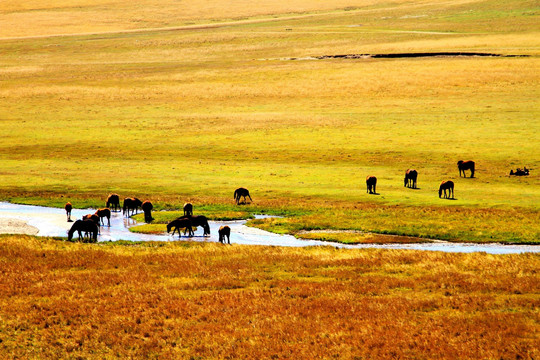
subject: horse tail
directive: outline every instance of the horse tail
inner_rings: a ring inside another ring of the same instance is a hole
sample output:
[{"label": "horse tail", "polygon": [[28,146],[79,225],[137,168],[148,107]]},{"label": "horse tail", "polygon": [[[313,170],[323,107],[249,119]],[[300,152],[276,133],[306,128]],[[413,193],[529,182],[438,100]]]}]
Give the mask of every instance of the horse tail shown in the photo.
[{"label": "horse tail", "polygon": [[235,200],[237,197],[238,190],[239,189],[235,190],[233,197]]}]

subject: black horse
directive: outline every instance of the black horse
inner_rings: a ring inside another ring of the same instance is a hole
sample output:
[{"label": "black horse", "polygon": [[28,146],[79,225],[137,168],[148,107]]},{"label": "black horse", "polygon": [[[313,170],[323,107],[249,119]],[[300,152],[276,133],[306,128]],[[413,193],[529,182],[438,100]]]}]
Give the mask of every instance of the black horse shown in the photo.
[{"label": "black horse", "polygon": [[74,231],[78,231],[80,241],[84,241],[82,234],[82,232],[93,235],[89,238],[90,242],[97,242],[98,228],[97,224],[91,220],[78,220],[74,222],[71,228],[68,232],[68,240],[71,241],[73,237]]},{"label": "black horse", "polygon": [[405,174],[404,182],[404,186],[407,187],[411,188],[416,189],[416,184],[418,173],[415,169],[408,169]]},{"label": "black horse", "polygon": [[151,215],[151,211],[153,208],[153,206],[151,202],[147,200],[142,203],[141,207],[144,213],[145,221],[146,223],[150,223],[153,219]]},{"label": "black horse", "polygon": [[173,228],[172,236],[177,230],[180,238],[180,235],[181,237],[180,230],[181,228],[185,228],[189,231],[189,235],[190,237],[194,235],[194,233],[192,229],[192,224],[190,220],[188,219],[176,219],[167,224],[167,233],[169,233]]},{"label": "black horse", "polygon": [[460,176],[460,178],[462,173],[463,173],[463,177],[466,177],[465,170],[469,170],[472,172],[471,173],[470,177],[473,178],[474,177],[475,169],[475,162],[471,160],[467,161],[466,161],[461,160],[457,163]]},{"label": "black horse", "polygon": [[193,215],[193,205],[190,203],[185,203],[183,207],[184,215],[184,216]]},{"label": "black horse", "polygon": [[221,226],[218,231],[219,237],[219,242],[221,243],[225,243],[225,236],[227,239],[228,244],[230,244],[230,234],[231,230],[230,227],[225,225],[226,226]]},{"label": "black horse", "polygon": [[[209,226],[207,217],[206,217],[202,215],[198,215],[196,216],[185,216],[178,218],[178,220],[187,219],[191,221],[192,226],[200,226],[202,227],[204,232],[202,236],[210,236],[210,228]],[[184,233],[185,235],[185,230]]]},{"label": "black horse", "polygon": [[372,194],[376,194],[376,188],[377,178],[374,176],[367,176],[366,181],[367,189],[367,193]]},{"label": "black horse", "polygon": [[244,202],[243,203],[245,204],[247,200],[246,197],[249,197],[250,201],[253,202],[248,190],[244,188],[241,187],[241,188],[236,189],[234,193],[234,198],[236,202],[237,205],[241,204],[240,203],[240,198],[242,197],[244,198]]},{"label": "black horse", "polygon": [[119,195],[117,194],[110,194],[107,199],[106,206],[108,208],[113,210],[111,211],[119,212],[120,210],[120,202]]},{"label": "black horse", "polygon": [[129,218],[130,214],[130,210],[132,213],[132,215],[137,213],[137,209],[142,206],[142,201],[136,198],[126,198],[124,199],[123,210],[123,214],[125,215],[127,211],[127,215]]},{"label": "black horse", "polygon": [[[450,194],[451,195],[451,199],[454,199],[454,182],[449,180],[450,181],[442,181],[439,188],[439,197],[440,199],[444,190],[444,198],[450,198]],[[448,191],[448,196],[447,193],[447,189]]]}]

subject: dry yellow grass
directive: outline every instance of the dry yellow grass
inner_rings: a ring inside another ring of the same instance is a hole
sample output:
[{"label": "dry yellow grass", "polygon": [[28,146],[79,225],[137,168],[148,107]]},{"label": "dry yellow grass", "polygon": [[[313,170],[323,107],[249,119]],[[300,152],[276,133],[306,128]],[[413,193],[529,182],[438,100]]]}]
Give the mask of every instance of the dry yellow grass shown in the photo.
[{"label": "dry yellow grass", "polygon": [[433,252],[317,249],[293,249],[180,243],[139,245],[75,244],[31,237],[0,236],[0,357],[33,359],[56,358],[203,358],[207,359],[240,358],[272,359],[355,358],[481,359],[506,358],[534,359],[539,356],[539,256],[530,254],[498,256],[483,254],[446,254]]}]

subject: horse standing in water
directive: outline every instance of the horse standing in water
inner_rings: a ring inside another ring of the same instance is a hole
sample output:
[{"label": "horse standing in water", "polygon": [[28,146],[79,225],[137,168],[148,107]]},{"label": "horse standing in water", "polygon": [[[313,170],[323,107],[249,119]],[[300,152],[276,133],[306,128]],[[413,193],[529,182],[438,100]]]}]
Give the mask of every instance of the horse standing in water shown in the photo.
[{"label": "horse standing in water", "polygon": [[119,195],[117,194],[110,194],[107,199],[106,206],[106,207],[110,209],[112,208],[113,211],[118,212],[120,211],[120,202]]},{"label": "horse standing in water", "polygon": [[228,244],[230,244],[230,234],[231,230],[230,227],[225,225],[226,226],[221,226],[218,231],[219,237],[219,242],[221,243],[225,243],[225,236],[227,239]]},{"label": "horse standing in water", "polygon": [[153,219],[151,215],[151,211],[153,208],[153,206],[151,202],[147,200],[142,203],[141,207],[144,213],[145,221],[146,223],[150,223]]},{"label": "horse standing in water", "polygon": [[189,235],[190,237],[194,235],[194,233],[192,229],[192,225],[190,220],[189,219],[181,218],[182,219],[177,219],[172,221],[168,224],[167,225],[167,233],[169,233],[174,227],[174,229],[172,233],[173,236],[176,231],[178,231],[179,237],[181,237],[180,229],[183,228],[187,228],[185,229],[189,230]]},{"label": "horse standing in water", "polygon": [[94,222],[97,226],[98,230],[98,234],[100,231],[100,217],[95,213],[93,214],[88,214],[83,216],[82,219],[84,221],[90,221]]},{"label": "horse standing in water", "polygon": [[237,205],[241,204],[240,203],[240,198],[242,197],[244,198],[244,202],[243,203],[245,204],[247,200],[246,197],[249,197],[250,201],[253,202],[248,190],[244,188],[241,187],[241,188],[236,189],[234,193],[234,198],[236,202]]},{"label": "horse standing in water", "polygon": [[[202,215],[197,215],[199,216],[185,216],[178,218],[179,220],[186,219],[191,221],[192,226],[201,226],[203,229],[203,236],[210,236],[210,228],[209,226],[207,217],[206,217]],[[184,230],[184,234],[185,236],[185,232]]]},{"label": "horse standing in water", "polygon": [[105,216],[108,220],[108,227],[110,227],[110,223],[111,211],[109,208],[104,208],[102,209],[98,209],[95,213],[99,218],[102,226],[103,225],[104,227],[104,222],[103,218],[105,218]]},{"label": "horse standing in water", "polygon": [[129,218],[130,214],[130,210],[132,213],[132,215],[137,213],[137,209],[142,206],[142,201],[136,198],[126,198],[124,199],[123,210],[123,214],[125,215],[127,210],[127,215]]},{"label": "horse standing in water", "polygon": [[72,204],[69,202],[65,204],[65,209],[67,217],[67,222],[72,222],[71,218]]},{"label": "horse standing in water", "polygon": [[374,176],[367,176],[366,181],[367,189],[367,193],[372,194],[376,194],[376,188],[377,178]]},{"label": "horse standing in water", "polygon": [[460,178],[463,171],[463,177],[466,177],[465,170],[469,170],[471,171],[471,175],[470,178],[472,178],[474,177],[475,169],[475,162],[470,160],[469,161],[465,161],[461,160],[457,162],[458,167],[460,176]]},{"label": "horse standing in water", "polygon": [[416,189],[416,184],[418,173],[415,169],[408,169],[405,174],[404,182],[404,186],[407,187],[411,188]]},{"label": "horse standing in water", "polygon": [[185,203],[183,207],[184,215],[185,216],[193,215],[193,205],[190,203]]},{"label": "horse standing in water", "polygon": [[[444,198],[449,198],[453,199],[454,197],[454,182],[449,180],[450,181],[442,181],[439,188],[439,198],[441,198],[442,194],[443,190],[444,192]],[[447,189],[448,190],[448,197],[447,195]],[[451,194],[451,197],[449,197],[450,196]]]},{"label": "horse standing in water", "polygon": [[76,220],[68,232],[68,240],[71,241],[73,237],[74,231],[78,231],[80,241],[84,241],[82,234],[83,231],[86,234],[93,234],[89,239],[93,242],[97,242],[98,229],[98,225],[94,221],[90,220]]}]

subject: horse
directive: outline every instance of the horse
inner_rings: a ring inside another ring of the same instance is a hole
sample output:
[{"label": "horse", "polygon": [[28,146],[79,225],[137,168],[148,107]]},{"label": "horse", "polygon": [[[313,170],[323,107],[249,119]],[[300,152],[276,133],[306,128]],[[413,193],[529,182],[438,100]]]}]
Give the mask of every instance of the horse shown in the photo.
[{"label": "horse", "polygon": [[120,211],[120,202],[119,195],[115,194],[110,194],[107,199],[106,206],[108,208],[113,208],[113,211],[118,212],[116,211]]},{"label": "horse", "polygon": [[193,215],[193,205],[190,203],[185,203],[183,207],[184,215],[185,216]]},{"label": "horse", "polygon": [[124,199],[123,210],[123,214],[125,215],[127,210],[127,216],[129,217],[130,210],[132,211],[132,215],[137,213],[137,209],[142,206],[142,201],[136,198],[126,198]]},{"label": "horse", "polygon": [[416,184],[418,173],[415,169],[408,169],[405,174],[404,182],[404,186],[407,187],[411,188],[416,189]]},{"label": "horse", "polygon": [[90,221],[94,222],[97,226],[98,228],[98,232],[100,232],[100,218],[96,213],[92,214],[87,214],[82,217],[82,220],[85,221]]},{"label": "horse", "polygon": [[[442,194],[443,190],[444,192],[444,198],[449,198],[450,194],[452,200],[454,197],[454,182],[449,180],[450,181],[442,181],[439,188],[439,198],[441,198]],[[447,189],[448,191],[448,197],[447,194]]]},{"label": "horse", "polygon": [[68,201],[65,205],[65,209],[67,217],[67,222],[72,222],[71,218],[72,204],[69,202]]},{"label": "horse", "polygon": [[238,206],[240,203],[240,198],[243,197],[244,199],[244,204],[247,202],[246,197],[249,197],[251,202],[253,202],[248,190],[244,188],[241,187],[241,188],[236,189],[234,193],[234,198]]},{"label": "horse", "polygon": [[192,225],[190,220],[188,219],[182,218],[180,219],[176,219],[167,224],[167,232],[168,234],[173,227],[174,229],[172,233],[173,236],[176,231],[178,231],[179,237],[181,236],[180,231],[181,228],[185,228],[189,230],[189,235],[190,237],[194,235],[194,233],[192,229]]},{"label": "horse", "polygon": [[[185,216],[178,218],[179,220],[183,219],[187,219],[191,221],[192,226],[199,226],[203,227],[204,233],[203,231],[203,236],[210,236],[210,228],[209,226],[207,217],[202,215],[194,216],[189,215],[191,216]],[[185,230],[184,233],[185,235]]]},{"label": "horse", "polygon": [[374,176],[367,176],[366,181],[367,189],[367,193],[374,194],[376,194],[376,188],[377,178]]},{"label": "horse", "polygon": [[97,242],[98,227],[94,221],[88,220],[76,220],[68,232],[68,240],[71,241],[73,237],[74,231],[78,231],[80,241],[84,241],[82,234],[83,231],[86,234],[92,233],[92,237],[89,239],[94,241],[92,242]]},{"label": "horse", "polygon": [[151,215],[151,211],[153,208],[153,206],[151,202],[147,200],[142,203],[141,207],[144,213],[145,221],[147,223],[151,222],[153,219]]},{"label": "horse", "polygon": [[474,177],[475,169],[475,162],[470,160],[468,161],[459,160],[457,164],[458,166],[460,176],[461,178],[461,174],[463,171],[463,177],[466,177],[465,172],[465,170],[469,170],[471,171],[471,175],[470,178],[472,178]]},{"label": "horse", "polygon": [[225,243],[225,236],[227,239],[228,244],[230,244],[230,231],[231,231],[230,227],[225,225],[226,226],[221,226],[218,231],[219,237],[219,242],[221,243]]},{"label": "horse", "polygon": [[102,209],[98,209],[95,213],[99,218],[101,222],[101,226],[102,224],[104,227],[104,223],[103,219],[105,216],[108,220],[108,225],[110,228],[110,224],[111,210],[108,208],[104,208]]}]

